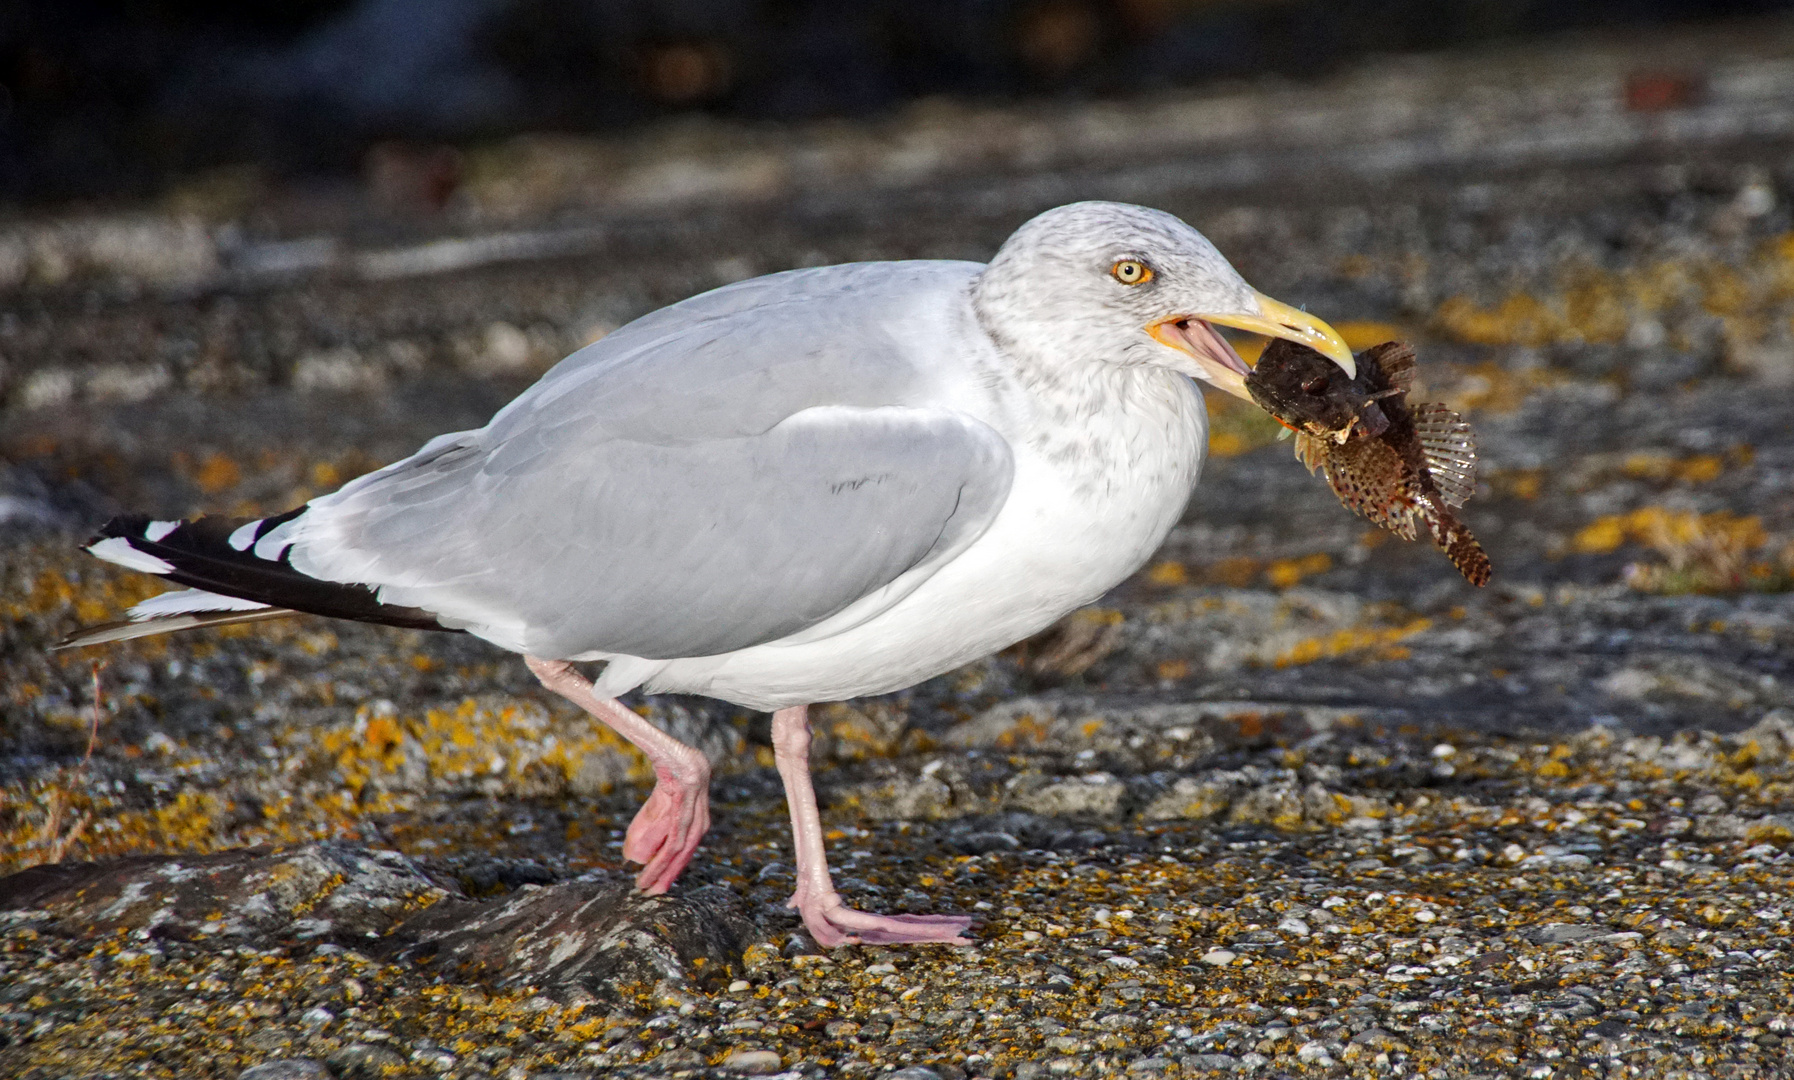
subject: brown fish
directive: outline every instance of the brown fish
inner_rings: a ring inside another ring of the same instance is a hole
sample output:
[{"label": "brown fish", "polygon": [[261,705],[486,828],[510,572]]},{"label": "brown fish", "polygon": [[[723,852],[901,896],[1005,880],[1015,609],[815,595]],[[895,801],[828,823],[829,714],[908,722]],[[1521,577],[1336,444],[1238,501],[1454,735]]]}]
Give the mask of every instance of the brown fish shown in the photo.
[{"label": "brown fish", "polygon": [[1437,402],[1410,407],[1406,400],[1414,380],[1414,352],[1406,343],[1386,342],[1357,355],[1358,378],[1349,380],[1334,362],[1306,347],[1278,338],[1267,347],[1245,385],[1257,403],[1296,434],[1296,456],[1313,471],[1321,469],[1341,503],[1379,526],[1413,541],[1423,530],[1473,585],[1486,585],[1493,568],[1478,542],[1453,512],[1474,494],[1477,453],[1473,431],[1459,415]]}]

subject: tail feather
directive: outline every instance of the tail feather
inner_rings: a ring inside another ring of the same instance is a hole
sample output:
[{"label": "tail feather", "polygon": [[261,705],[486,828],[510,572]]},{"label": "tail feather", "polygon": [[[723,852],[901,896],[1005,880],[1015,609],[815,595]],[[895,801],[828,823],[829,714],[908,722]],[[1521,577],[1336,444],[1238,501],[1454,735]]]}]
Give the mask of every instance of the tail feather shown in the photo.
[{"label": "tail feather", "polygon": [[266,608],[251,612],[222,612],[196,613],[114,621],[83,628],[66,636],[52,647],[52,651],[123,641],[182,630],[268,620],[292,616],[300,613],[284,608]]},{"label": "tail feather", "polygon": [[325,581],[301,573],[290,565],[292,529],[284,528],[307,510],[302,507],[281,516],[252,520],[205,517],[186,522],[154,521],[144,517],[120,517],[108,522],[85,548],[90,553],[104,560],[188,586],[190,590],[156,596],[132,609],[127,620],[77,631],[59,644],[59,648],[122,640],[181,629],[266,619],[301,613],[419,629],[451,630],[423,609],[380,603],[375,590],[365,585]]}]

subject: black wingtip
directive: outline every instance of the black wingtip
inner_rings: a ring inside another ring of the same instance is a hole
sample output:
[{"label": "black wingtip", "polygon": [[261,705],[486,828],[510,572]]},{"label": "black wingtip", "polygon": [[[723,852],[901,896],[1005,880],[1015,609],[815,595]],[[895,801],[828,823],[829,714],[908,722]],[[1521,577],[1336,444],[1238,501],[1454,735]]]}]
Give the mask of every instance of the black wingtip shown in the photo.
[{"label": "black wingtip", "polygon": [[[261,519],[239,519],[211,516],[185,521],[156,520],[143,515],[124,515],[108,520],[84,547],[95,556],[208,592],[267,604],[274,608],[399,627],[448,631],[432,613],[415,608],[380,603],[374,588],[362,584],[325,581],[300,572],[290,564],[291,545],[282,544],[277,551],[263,552],[259,541],[306,511],[305,505],[283,514]],[[96,546],[121,540],[130,550],[96,551]]]}]

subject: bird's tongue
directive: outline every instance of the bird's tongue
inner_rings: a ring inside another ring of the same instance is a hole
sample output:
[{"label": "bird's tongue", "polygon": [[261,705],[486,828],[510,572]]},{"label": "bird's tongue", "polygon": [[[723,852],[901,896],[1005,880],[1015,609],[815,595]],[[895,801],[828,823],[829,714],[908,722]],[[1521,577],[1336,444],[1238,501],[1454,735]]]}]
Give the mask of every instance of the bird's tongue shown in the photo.
[{"label": "bird's tongue", "polygon": [[1250,375],[1251,370],[1231,344],[1207,322],[1199,319],[1188,319],[1172,324],[1169,329],[1182,338],[1195,350],[1222,366],[1243,376]]}]

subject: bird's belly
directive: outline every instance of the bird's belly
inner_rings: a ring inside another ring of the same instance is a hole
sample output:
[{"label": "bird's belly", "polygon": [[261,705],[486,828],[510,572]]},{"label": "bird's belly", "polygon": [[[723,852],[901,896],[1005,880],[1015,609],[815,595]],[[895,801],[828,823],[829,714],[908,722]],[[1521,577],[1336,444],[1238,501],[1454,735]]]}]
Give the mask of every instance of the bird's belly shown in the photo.
[{"label": "bird's belly", "polygon": [[1092,602],[1144,564],[1180,517],[1200,467],[1206,427],[1198,405],[1192,422],[1166,425],[1151,433],[1149,449],[1093,470],[1090,462],[1063,462],[1041,454],[1018,454],[1013,494],[985,534],[906,597],[873,618],[831,636],[770,643],[721,656],[670,661],[648,684],[649,691],[705,694],[754,708],[769,709],[894,691],[975,660],[1041,630],[1074,609]]}]

